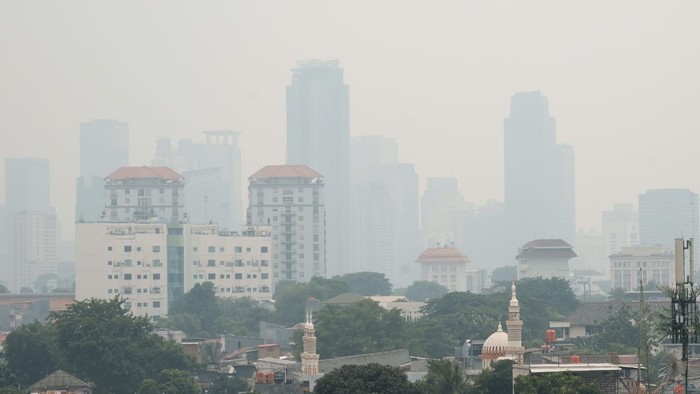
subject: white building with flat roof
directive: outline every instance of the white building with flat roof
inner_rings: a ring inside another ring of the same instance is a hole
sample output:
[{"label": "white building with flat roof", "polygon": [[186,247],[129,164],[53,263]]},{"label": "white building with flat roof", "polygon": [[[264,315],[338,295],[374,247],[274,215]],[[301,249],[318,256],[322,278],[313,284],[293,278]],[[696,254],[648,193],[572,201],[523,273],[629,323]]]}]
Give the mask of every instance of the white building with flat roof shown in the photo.
[{"label": "white building with flat roof", "polygon": [[270,261],[270,242],[269,229],[253,227],[241,232],[219,232],[216,225],[169,224],[140,222],[142,223],[76,223],[76,299],[124,297],[126,307],[138,315],[148,315],[155,318],[167,315],[172,299],[191,289],[197,283],[212,282],[218,296],[223,297],[249,296],[258,300],[271,299],[273,292]]},{"label": "white building with flat roof", "polygon": [[640,279],[645,286],[651,281],[658,286],[672,286],[675,282],[675,254],[661,246],[655,246],[651,247],[623,247],[620,252],[609,256],[611,276],[611,284],[613,288],[622,288],[630,292],[640,287]]},{"label": "white building with flat roof", "polygon": [[467,291],[467,266],[471,260],[459,249],[455,247],[448,247],[447,245],[443,247],[428,248],[420,255],[416,261],[421,266],[421,280],[435,282],[447,288],[450,292],[455,291]]}]

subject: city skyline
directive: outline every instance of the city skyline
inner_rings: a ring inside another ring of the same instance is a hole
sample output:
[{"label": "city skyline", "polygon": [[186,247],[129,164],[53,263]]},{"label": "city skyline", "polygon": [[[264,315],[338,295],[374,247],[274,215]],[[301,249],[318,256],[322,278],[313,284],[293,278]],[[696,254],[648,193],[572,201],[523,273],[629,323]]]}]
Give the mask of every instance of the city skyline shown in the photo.
[{"label": "city skyline", "polygon": [[[557,116],[559,141],[576,147],[577,227],[600,227],[600,212],[617,203],[636,203],[637,196],[649,189],[677,187],[700,191],[700,179],[682,174],[691,155],[700,121],[694,115],[700,83],[695,71],[700,65],[700,55],[691,48],[700,28],[692,22],[700,12],[699,4],[685,2],[641,7],[630,1],[615,3],[600,14],[599,7],[565,6],[552,1],[533,8],[513,2],[498,4],[445,4],[443,8],[400,4],[405,16],[388,32],[385,28],[399,2],[376,5],[370,18],[363,5],[319,5],[303,1],[296,7],[279,2],[279,15],[259,5],[198,7],[196,13],[184,3],[138,9],[128,5],[103,8],[85,3],[46,4],[42,13],[37,5],[9,2],[0,6],[1,50],[8,55],[0,70],[5,89],[0,94],[0,134],[4,139],[0,157],[48,157],[52,164],[51,191],[64,239],[71,239],[75,189],[72,185],[79,172],[78,124],[94,118],[113,118],[130,124],[130,165],[150,164],[157,137],[194,138],[203,130],[234,128],[241,131],[244,178],[266,164],[284,164],[284,89],[296,60],[314,57],[339,58],[351,90],[351,136],[382,134],[399,142],[399,161],[415,163],[421,195],[428,177],[457,177],[466,200],[480,206],[492,198],[503,202],[502,155],[502,119],[507,116],[510,96],[519,91],[539,90],[550,99],[550,111]],[[439,16],[441,24],[432,30],[419,29],[410,21],[425,17],[432,24]],[[161,19],[162,29],[152,30],[154,18],[162,11],[171,18]],[[103,27],[90,36],[80,33],[98,21]],[[313,25],[321,22],[326,34],[319,35]],[[595,33],[590,33],[590,20],[596,21]],[[361,30],[346,21],[360,21]],[[131,19],[128,30],[121,21]],[[548,6],[553,13],[540,12]]]}]

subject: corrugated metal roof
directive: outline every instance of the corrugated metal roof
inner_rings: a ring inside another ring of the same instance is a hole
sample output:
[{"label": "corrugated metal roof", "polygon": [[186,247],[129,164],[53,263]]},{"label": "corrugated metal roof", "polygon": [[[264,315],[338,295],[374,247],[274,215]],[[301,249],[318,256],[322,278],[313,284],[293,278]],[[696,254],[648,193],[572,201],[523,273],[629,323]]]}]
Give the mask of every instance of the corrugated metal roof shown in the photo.
[{"label": "corrugated metal roof", "polygon": [[584,364],[582,363],[575,363],[571,364],[533,364],[529,366],[531,373],[544,373],[567,372],[584,372],[607,371],[620,371],[621,369],[618,365],[607,363]]},{"label": "corrugated metal roof", "polygon": [[323,176],[306,165],[269,165],[264,167],[249,177],[249,179],[278,178],[319,178]]},{"label": "corrugated metal roof", "polygon": [[142,166],[138,167],[122,167],[108,175],[105,179],[109,181],[113,181],[131,179],[161,179],[178,181],[183,180],[183,177],[175,171],[167,167],[157,167]]}]

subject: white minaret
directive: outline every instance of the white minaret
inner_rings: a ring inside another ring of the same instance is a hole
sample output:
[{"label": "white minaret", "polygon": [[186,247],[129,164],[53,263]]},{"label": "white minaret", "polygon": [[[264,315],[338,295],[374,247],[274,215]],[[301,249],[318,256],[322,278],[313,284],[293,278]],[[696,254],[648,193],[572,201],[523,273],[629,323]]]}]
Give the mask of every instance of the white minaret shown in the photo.
[{"label": "white minaret", "polygon": [[301,353],[302,365],[302,375],[317,375],[319,372],[318,364],[319,356],[316,352],[316,344],[315,329],[312,320],[312,316],[313,312],[311,307],[309,307],[309,303],[307,301],[306,316],[306,321],[304,325],[303,348],[303,352]]},{"label": "white minaret", "polygon": [[521,340],[521,336],[523,324],[522,320],[520,320],[520,311],[519,302],[516,296],[516,287],[514,281],[511,288],[512,296],[509,305],[509,312],[508,319],[506,323],[507,327],[508,343],[506,352],[507,356],[512,356],[517,364],[521,364],[524,351]]}]

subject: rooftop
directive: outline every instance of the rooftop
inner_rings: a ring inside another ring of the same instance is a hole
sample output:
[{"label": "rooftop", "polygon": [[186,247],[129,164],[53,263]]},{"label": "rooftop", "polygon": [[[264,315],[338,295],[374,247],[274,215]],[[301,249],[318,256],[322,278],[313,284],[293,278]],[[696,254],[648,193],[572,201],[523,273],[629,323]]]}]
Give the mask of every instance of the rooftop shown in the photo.
[{"label": "rooftop", "polygon": [[572,249],[571,245],[561,239],[539,239],[528,242],[520,248],[516,259],[531,258],[572,258],[577,256]]},{"label": "rooftop", "polygon": [[438,247],[436,248],[428,248],[420,255],[416,261],[417,263],[436,262],[462,262],[469,263],[470,261],[469,257],[464,254],[461,250],[455,247]]},{"label": "rooftop", "polygon": [[264,167],[249,177],[249,179],[279,178],[320,178],[323,176],[306,165],[269,165]]},{"label": "rooftop", "polygon": [[[619,311],[624,306],[629,307],[634,314],[639,308],[639,302],[627,302],[606,301],[602,302],[589,302],[580,304],[576,310],[569,315],[568,320],[572,325],[600,325],[611,316]],[[670,302],[646,302],[644,303],[647,314],[652,314],[664,307],[670,307]]]},{"label": "rooftop", "polygon": [[64,371],[59,369],[35,383],[28,388],[30,390],[61,389],[72,388],[70,389],[81,388],[91,388],[92,385],[73,376]]},{"label": "rooftop", "polygon": [[159,179],[176,181],[180,181],[184,179],[179,173],[167,167],[157,167],[142,166],[138,167],[122,167],[108,175],[105,179],[109,181],[115,181],[131,179]]}]

